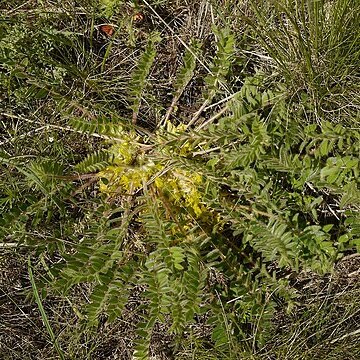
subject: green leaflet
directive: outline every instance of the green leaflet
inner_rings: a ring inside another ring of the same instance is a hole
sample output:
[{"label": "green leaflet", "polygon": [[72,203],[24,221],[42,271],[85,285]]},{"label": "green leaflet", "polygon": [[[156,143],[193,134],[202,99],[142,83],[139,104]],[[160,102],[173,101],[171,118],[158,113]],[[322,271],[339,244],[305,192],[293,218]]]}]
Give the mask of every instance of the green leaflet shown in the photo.
[{"label": "green leaflet", "polygon": [[206,84],[206,93],[205,97],[208,101],[212,100],[214,96],[220,92],[226,91],[226,78],[229,72],[235,50],[235,38],[229,29],[218,29],[214,27],[213,30],[214,33],[217,38],[216,47],[217,45],[217,51],[215,56],[213,60],[212,66],[210,67],[211,73],[204,79]]},{"label": "green leaflet", "polygon": [[129,86],[129,101],[131,105],[130,108],[133,110],[132,121],[135,125],[139,111],[141,102],[142,95],[146,86],[149,73],[153,63],[155,59],[156,53],[155,45],[161,40],[159,34],[155,33],[150,36],[150,37],[144,52],[141,56],[137,64],[136,68],[132,74],[131,80]]}]

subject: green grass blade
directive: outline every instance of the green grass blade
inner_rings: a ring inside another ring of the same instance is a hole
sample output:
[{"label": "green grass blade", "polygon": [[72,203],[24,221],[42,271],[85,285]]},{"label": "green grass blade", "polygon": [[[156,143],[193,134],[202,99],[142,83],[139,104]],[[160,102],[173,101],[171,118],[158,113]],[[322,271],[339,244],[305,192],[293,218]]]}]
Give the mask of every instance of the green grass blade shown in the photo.
[{"label": "green grass blade", "polygon": [[30,256],[28,258],[28,269],[30,280],[37,305],[38,305],[41,316],[41,317],[53,344],[60,358],[60,359],[64,360],[65,358],[63,353],[56,339],[56,337],[52,329],[44,308],[41,301],[36,284],[34,278],[32,270],[32,266]]}]

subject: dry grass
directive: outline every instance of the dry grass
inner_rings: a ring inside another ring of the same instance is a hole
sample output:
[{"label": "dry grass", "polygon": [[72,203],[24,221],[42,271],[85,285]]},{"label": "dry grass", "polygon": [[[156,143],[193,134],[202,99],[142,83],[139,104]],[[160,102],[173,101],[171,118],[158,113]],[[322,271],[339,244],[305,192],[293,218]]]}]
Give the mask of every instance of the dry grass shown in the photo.
[{"label": "dry grass", "polygon": [[[360,320],[360,311],[357,303],[360,298],[359,275],[360,256],[354,255],[345,258],[337,264],[333,275],[321,276],[310,273],[300,273],[292,281],[298,292],[298,306],[289,314],[280,308],[274,319],[273,329],[264,348],[255,350],[248,358],[261,359],[334,359],[354,360],[359,358],[360,353],[358,324]],[[0,337],[0,352],[3,359],[59,359],[42,321],[39,310],[33,300],[27,267],[27,256],[25,251],[17,251],[1,250],[0,307],[1,328]],[[44,300],[43,305],[60,346],[68,359],[132,359],[132,346],[136,337],[135,328],[139,318],[138,307],[139,303],[138,296],[134,293],[123,316],[110,325],[102,321],[94,333],[84,329],[75,309],[89,295],[89,289],[85,287],[78,287],[66,298],[50,295]],[[205,318],[200,318],[181,340],[167,333],[167,326],[158,324],[153,334],[152,347],[153,359],[203,359],[228,358],[213,350],[208,354],[211,345],[209,329],[205,324]],[[35,274],[39,279],[44,270],[39,265]],[[234,359],[246,359],[246,354],[239,355],[234,354]]]}]

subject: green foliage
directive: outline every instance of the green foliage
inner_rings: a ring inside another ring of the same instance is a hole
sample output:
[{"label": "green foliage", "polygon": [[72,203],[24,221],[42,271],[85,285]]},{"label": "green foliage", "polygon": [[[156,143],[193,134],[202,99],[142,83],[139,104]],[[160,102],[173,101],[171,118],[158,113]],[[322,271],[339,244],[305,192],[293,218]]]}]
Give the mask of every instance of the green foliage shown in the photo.
[{"label": "green foliage", "polygon": [[183,57],[183,65],[178,71],[178,73],[175,79],[174,87],[178,96],[184,90],[189,83],[193,76],[196,65],[196,57],[199,52],[200,44],[194,40],[190,46],[188,50],[187,48]]},{"label": "green foliage", "polygon": [[103,136],[104,139],[110,138],[116,138],[122,133],[123,129],[123,124],[124,122],[119,119],[115,119],[112,121],[110,121],[106,118],[102,117],[95,120],[89,120],[81,118],[71,118],[68,123],[71,127],[80,132],[87,133],[91,135],[96,134],[94,135]]},{"label": "green foliage", "polygon": [[133,111],[132,120],[134,124],[136,121],[140,107],[142,95],[145,88],[147,79],[152,65],[155,59],[156,53],[155,44],[161,40],[160,35],[155,33],[150,36],[146,47],[144,52],[138,62],[137,66],[132,75],[131,81],[129,85],[129,101],[132,105],[130,106]]},{"label": "green foliage", "polygon": [[196,59],[200,52],[200,43],[197,41],[193,41],[188,48],[187,48],[183,57],[183,65],[179,69],[176,77],[174,83],[174,87],[175,93],[171,104],[163,120],[160,125],[166,124],[172,112],[175,108],[180,98],[185,90],[189,84],[194,75],[196,67]]},{"label": "green foliage", "polygon": [[214,28],[213,30],[216,38],[216,46],[217,50],[210,68],[210,73],[205,79],[207,93],[205,97],[208,101],[211,101],[215,95],[219,93],[219,89],[222,91],[226,90],[226,78],[229,72],[230,67],[234,57],[235,49],[235,36],[231,33],[229,29],[218,29]]},{"label": "green foliage", "polygon": [[[343,126],[329,123],[304,127],[295,121],[290,126],[282,120],[286,113],[286,96],[281,85],[263,91],[265,77],[260,74],[254,77],[245,79],[242,89],[227,105],[228,113],[217,122],[204,125],[197,131],[169,125],[167,133],[161,129],[142,146],[131,134],[110,149],[115,156],[114,164],[104,169],[98,176],[107,180],[100,187],[111,198],[120,194],[144,194],[137,198],[135,214],[142,229],[141,243],[147,250],[140,254],[132,252],[127,261],[137,258],[137,267],[131,267],[138,282],[145,290],[142,295],[147,304],[143,322],[139,324],[139,342],[135,352],[137,358],[144,358],[148,355],[152,326],[170,316],[172,322],[171,331],[179,334],[196,313],[209,311],[214,315],[208,321],[214,328],[213,339],[217,347],[231,346],[233,336],[246,336],[248,323],[258,341],[262,342],[274,310],[274,304],[268,296],[275,293],[291,301],[291,293],[284,279],[278,279],[275,271],[268,269],[274,262],[277,267],[294,270],[309,269],[320,272],[330,271],[333,262],[344,250],[353,248],[357,241],[347,227],[349,220],[339,207],[340,194],[348,184],[358,187],[359,164],[355,156],[358,151],[357,131],[350,131]],[[83,247],[78,250],[79,255],[69,259],[63,274],[77,282],[99,279],[100,284],[90,308],[89,318],[93,321],[102,311],[114,318],[106,309],[110,290],[119,285],[119,292],[130,284],[114,282],[112,273],[108,273],[111,252],[122,248],[100,247],[97,240],[95,253],[79,262]],[[210,288],[204,280],[213,272],[219,277]],[[352,192],[350,196],[346,194],[348,208],[355,206],[359,200],[350,201],[356,193]],[[204,303],[201,299],[212,296],[222,302]],[[80,274],[75,276],[68,269],[75,268]],[[115,313],[120,313],[123,306],[121,301]]]},{"label": "green foliage", "polygon": [[109,152],[102,151],[98,151],[94,153],[89,155],[80,163],[76,166],[77,170],[81,172],[93,172],[101,170],[105,168],[110,165],[113,161],[113,155],[108,153]]},{"label": "green foliage", "polygon": [[[49,61],[47,51],[63,49],[66,44],[79,50],[66,36],[52,29],[36,35],[46,43],[46,52],[34,47],[35,59],[21,49],[30,38],[21,32],[21,24],[5,30],[0,43],[1,57],[4,61],[1,87],[7,91],[7,104],[16,99],[23,99],[16,111],[27,111],[29,124],[39,124],[29,115],[44,108],[44,118],[51,116],[52,127],[104,140],[94,151],[77,162],[42,154],[22,156],[1,150],[0,235],[6,240],[36,246],[37,251],[60,254],[62,262],[50,269],[51,286],[67,295],[80,284],[88,284],[90,294],[83,308],[87,326],[93,329],[100,325],[100,318],[110,323],[123,316],[131,300],[137,317],[134,358],[149,359],[153,331],[157,324],[168,324],[168,331],[180,339],[201,315],[211,331],[210,342],[220,354],[236,354],[239,342],[252,349],[265,344],[278,301],[291,306],[297,296],[287,275],[310,269],[321,274],[331,271],[334,263],[346,253],[360,249],[359,130],[339,121],[314,121],[323,103],[321,88],[330,86],[330,78],[341,81],[354,75],[349,55],[354,55],[357,64],[356,35],[347,42],[327,27],[325,16],[345,17],[346,28],[350,28],[350,17],[340,3],[326,13],[325,2],[313,4],[295,1],[293,5],[282,3],[264,9],[270,17],[257,10],[252,23],[264,47],[282,71],[270,75],[267,69],[239,75],[236,71],[237,35],[228,27],[214,26],[210,38],[210,54],[194,40],[179,60],[183,65],[173,67],[177,78],[164,81],[169,83],[166,96],[155,101],[147,91],[149,80],[158,91],[162,86],[151,79],[152,68],[160,72],[155,59],[160,48],[158,31],[147,34],[145,48],[135,64],[124,66],[114,82],[104,79],[112,47],[92,65],[94,24],[89,31],[90,43],[83,60],[72,64],[72,58]],[[169,93],[171,105],[155,128],[142,129],[135,125],[142,105],[160,102],[166,107]],[[333,50],[343,47],[345,52],[343,65],[349,66],[345,78],[341,77],[341,69],[329,61]],[[103,12],[111,17],[120,1],[101,1]],[[268,22],[280,22],[278,33],[264,32]],[[207,74],[202,81],[196,76],[201,64]],[[322,73],[328,64],[332,65],[328,78]],[[176,116],[186,105],[190,114]],[[186,92],[194,80],[199,88]],[[111,86],[116,82],[120,84],[114,95]],[[59,125],[57,116],[69,126]],[[170,116],[178,104],[177,112],[170,120]],[[210,65],[203,60],[212,57]],[[128,118],[132,109],[132,124]]]},{"label": "green foliage", "polygon": [[105,17],[111,17],[115,12],[116,8],[120,6],[122,4],[123,0],[100,0],[99,3],[99,7]]}]

